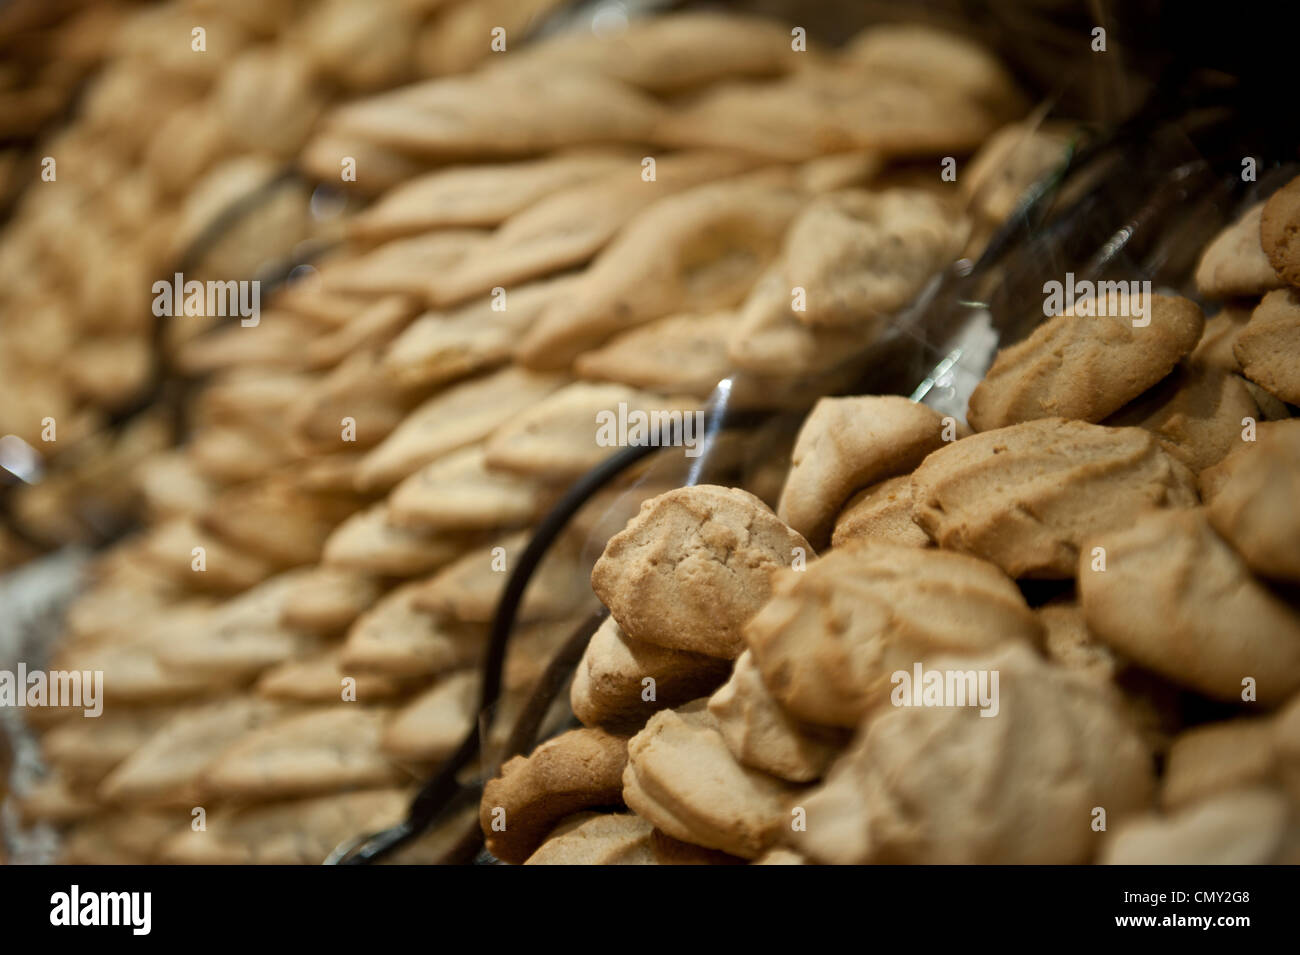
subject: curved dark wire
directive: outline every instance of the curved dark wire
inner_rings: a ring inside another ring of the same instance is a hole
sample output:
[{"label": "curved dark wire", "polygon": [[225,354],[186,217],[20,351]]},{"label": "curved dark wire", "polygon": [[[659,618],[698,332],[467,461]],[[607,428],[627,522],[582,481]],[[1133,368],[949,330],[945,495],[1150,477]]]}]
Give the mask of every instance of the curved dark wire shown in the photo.
[{"label": "curved dark wire", "polygon": [[[498,604],[484,660],[478,710],[489,726],[500,696],[505,657],[524,592],[545,555],[579,509],[601,488],[632,466],[658,449],[652,445],[625,447],[602,462],[574,483],[538,526],[514,568]],[[373,835],[353,849],[337,851],[326,863],[356,865],[375,862],[419,836],[464,789],[456,776],[480,754],[483,736],[477,723],[466,734],[458,748],[415,795],[403,822]],[[543,679],[512,735],[512,742],[547,689],[554,695],[553,680]],[[589,619],[572,635],[565,649],[580,642],[583,647],[594,627]]]}]

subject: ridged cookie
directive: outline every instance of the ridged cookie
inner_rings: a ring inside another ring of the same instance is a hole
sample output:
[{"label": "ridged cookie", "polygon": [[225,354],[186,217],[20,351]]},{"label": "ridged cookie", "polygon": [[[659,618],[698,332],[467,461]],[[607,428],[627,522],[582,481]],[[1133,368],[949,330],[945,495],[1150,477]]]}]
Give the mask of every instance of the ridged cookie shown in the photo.
[{"label": "ridged cookie", "polygon": [[944,420],[934,409],[898,396],[871,396],[844,398],[821,398],[805,421],[795,445],[790,471],[777,508],[779,517],[817,546],[826,545],[835,518],[854,491],[913,469],[929,453],[943,446]]},{"label": "ridged cookie", "polygon": [[884,706],[891,692],[893,674],[940,654],[979,654],[1007,641],[1038,642],[1042,631],[1015,584],[993,565],[965,555],[888,544],[864,543],[832,551],[801,571],[787,570],[773,577],[773,596],[745,628],[745,637],[769,691],[793,717],[819,725],[851,728],[876,707]]},{"label": "ridged cookie", "polygon": [[807,831],[788,833],[786,843],[817,861],[841,864],[1076,864],[1090,861],[1101,842],[1092,828],[1094,806],[1105,808],[1109,826],[1149,806],[1154,790],[1151,756],[1119,712],[1112,694],[1085,678],[1042,661],[1030,648],[1015,644],[989,656],[937,659],[932,666],[998,673],[999,713],[984,719],[974,706],[891,706],[867,724],[821,786],[801,800],[807,814]]},{"label": "ridged cookie", "polygon": [[[1300,688],[1300,615],[1254,579],[1245,563],[1213,530],[1203,508],[1152,510],[1110,531],[1089,536],[1078,568],[1080,597],[1089,629],[1126,657],[1174,681],[1223,701],[1241,701],[1247,677],[1255,681],[1258,700],[1275,706]],[[1105,570],[1092,570],[1091,547],[1105,547]]]},{"label": "ridged cookie", "polygon": [[1233,350],[1245,376],[1275,396],[1293,404],[1300,404],[1300,292],[1294,288],[1269,292],[1253,312],[1250,321],[1237,337]]},{"label": "ridged cookie", "polygon": [[929,547],[932,543],[927,535],[912,519],[911,475],[900,475],[875,484],[855,494],[847,503],[836,519],[832,536],[832,546],[838,548],[859,540],[867,540],[918,547]]},{"label": "ridged cookie", "polygon": [[592,571],[592,587],[625,632],[632,638],[665,647],[733,659],[744,649],[740,629],[768,598],[772,571],[790,565],[801,552],[804,560],[812,556],[812,549],[804,538],[781,522],[761,500],[740,489],[701,485],[671,491],[645,502],[624,530],[612,538]]},{"label": "ridged cookie", "polygon": [[1135,327],[1133,323],[1142,319],[1122,315],[1078,316],[1069,311],[1049,319],[1023,341],[999,351],[983,382],[971,394],[967,421],[977,431],[986,431],[1025,421],[1056,416],[1098,423],[1165,377],[1180,359],[1197,345],[1205,321],[1198,307],[1187,299],[1156,295],[1141,298],[1147,311],[1147,326]]},{"label": "ridged cookie", "polygon": [[1136,514],[1153,507],[1191,507],[1198,503],[1192,472],[1162,449],[1154,434],[1137,428],[1110,428],[1048,417],[964,438],[931,454],[913,474],[913,518],[940,547],[975,554],[998,565],[1013,577],[1064,578],[1074,576],[1082,538],[1107,528],[1128,525]]}]

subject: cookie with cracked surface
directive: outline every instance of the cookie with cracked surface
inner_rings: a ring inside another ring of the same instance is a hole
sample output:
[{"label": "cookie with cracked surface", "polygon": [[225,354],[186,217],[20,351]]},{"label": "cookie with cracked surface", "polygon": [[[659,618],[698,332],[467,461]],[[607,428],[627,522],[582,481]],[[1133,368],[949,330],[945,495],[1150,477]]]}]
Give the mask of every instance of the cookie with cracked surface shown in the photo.
[{"label": "cookie with cracked surface", "polygon": [[1273,194],[1264,206],[1260,224],[1260,237],[1262,247],[1278,277],[1293,286],[1300,286],[1300,177],[1297,177]]},{"label": "cookie with cracked surface", "polygon": [[1243,375],[1277,397],[1293,404],[1300,404],[1300,291],[1293,288],[1269,292],[1255,309],[1248,324],[1239,334],[1233,347],[1234,354],[1241,365]]},{"label": "cookie with cracked surface", "polygon": [[628,759],[628,740],[599,729],[583,728],[569,731],[541,744],[528,756],[515,756],[502,766],[499,775],[487,782],[480,805],[480,822],[489,852],[506,863],[524,864],[559,821],[582,810],[622,805],[622,775]]},{"label": "cookie with cracked surface", "polygon": [[[1215,533],[1203,508],[1152,510],[1108,532],[1088,536],[1079,569],[1080,599],[1089,629],[1124,656],[1180,684],[1225,701],[1241,701],[1245,678],[1254,679],[1259,702],[1275,706],[1300,688],[1300,615],[1256,580],[1233,548]],[[1105,547],[1106,571],[1090,570],[1089,547]]]},{"label": "cookie with cracked surface", "polygon": [[[1056,416],[1098,423],[1168,375],[1180,359],[1196,347],[1205,322],[1198,306],[1184,298],[1154,295],[1140,297],[1147,325],[1133,325],[1142,319],[1121,315],[1076,315],[1072,310],[1050,318],[1023,341],[1000,350],[986,376],[971,395],[967,418],[975,431],[986,431],[1025,421]],[[1108,311],[1136,311],[1131,298],[1128,309],[1106,307]]]},{"label": "cookie with cracked surface", "polygon": [[817,546],[824,546],[829,539],[833,521],[853,492],[879,481],[911,471],[929,454],[944,445],[944,418],[931,408],[895,395],[820,399],[805,420],[794,447],[791,468],[777,508],[779,517]]},{"label": "cookie with cracked surface", "polygon": [[790,565],[801,552],[805,560],[813,553],[806,540],[776,517],[762,501],[742,489],[700,485],[671,491],[643,503],[640,513],[611,539],[592,570],[592,587],[628,636],[660,646],[734,660],[744,648],[740,629],[768,598],[772,570]]},{"label": "cookie with cracked surface", "polygon": [[1108,528],[1126,526],[1139,513],[1150,508],[1186,508],[1198,504],[1194,477],[1187,467],[1168,454],[1151,432],[1136,428],[1114,428],[1046,417],[975,435],[934,451],[912,474],[914,519],[940,547],[970,553],[991,561],[1014,577],[1062,579],[1074,576],[1083,537]]},{"label": "cookie with cracked surface", "polygon": [[957,553],[865,542],[832,551],[800,572],[786,570],[773,577],[773,596],[745,627],[745,637],[769,691],[793,717],[821,726],[855,727],[872,709],[884,706],[890,696],[894,673],[942,654],[983,652],[1005,642],[1039,643],[1042,629],[1013,581],[991,563]]}]

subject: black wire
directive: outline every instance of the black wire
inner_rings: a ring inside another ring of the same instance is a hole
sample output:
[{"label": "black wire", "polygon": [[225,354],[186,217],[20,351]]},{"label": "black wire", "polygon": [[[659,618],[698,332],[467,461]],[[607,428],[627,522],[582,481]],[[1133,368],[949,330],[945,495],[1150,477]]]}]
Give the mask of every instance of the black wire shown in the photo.
[{"label": "black wire", "polygon": [[[506,653],[524,592],[545,555],[579,509],[598,491],[623,472],[658,449],[649,444],[623,448],[599,464],[574,483],[540,523],[512,572],[497,607],[484,659],[478,711],[489,727],[500,695]],[[457,777],[480,753],[483,735],[477,722],[466,734],[457,750],[445,761],[414,797],[404,821],[371,837],[337,863],[346,865],[368,864],[382,858],[416,838],[430,826],[463,789]],[[550,688],[545,679],[534,696]]]}]

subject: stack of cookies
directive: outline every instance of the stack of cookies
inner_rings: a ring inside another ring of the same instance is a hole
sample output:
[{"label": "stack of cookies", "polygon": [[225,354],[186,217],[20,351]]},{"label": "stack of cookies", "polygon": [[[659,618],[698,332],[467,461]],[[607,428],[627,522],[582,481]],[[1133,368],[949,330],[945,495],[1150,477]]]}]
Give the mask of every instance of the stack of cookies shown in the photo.
[{"label": "stack of cookies", "polygon": [[[29,556],[32,544],[49,547],[111,536],[138,503],[119,476],[171,441],[169,409],[161,406],[123,431],[106,428],[149,396],[160,367],[191,371],[185,343],[219,320],[193,311],[161,320],[154,282],[259,280],[309,243],[332,239],[337,228],[336,207],[298,178],[284,180],[329,104],[433,74],[460,72],[491,52],[488,44],[464,40],[499,23],[520,39],[556,0],[508,3],[345,0],[311,3],[294,0],[175,0],[154,4],[8,4],[0,24],[0,43],[17,51],[1,79],[6,136],[40,135],[24,152],[0,152],[5,182],[26,185],[0,238],[0,436],[12,434],[40,453],[44,480],[15,494],[12,509],[26,541],[0,534],[0,569]],[[371,195],[385,187],[383,163],[374,163],[351,185],[358,194]],[[69,88],[94,67],[63,126],[39,125],[72,98]],[[398,162],[389,179],[419,171],[428,165],[414,159]],[[332,158],[326,182],[340,183],[342,153]],[[40,84],[34,89],[8,89],[26,77]],[[44,63],[41,73],[22,64],[19,55]],[[51,22],[37,30],[39,6]]]},{"label": "stack of cookies", "polygon": [[1221,302],[1209,321],[1193,300],[1144,292],[1119,311],[1077,306],[1050,317],[1025,340],[1002,349],[970,399],[967,424],[899,396],[822,398],[803,422],[775,511],[742,489],[704,485],[677,489],[650,500],[596,561],[591,584],[611,615],[592,637],[571,687],[573,711],[584,725],[506,763],[485,789],[479,817],[489,850],[505,862],[534,864],[1075,863],[1300,863],[1300,671],[1300,421],[1294,416],[1300,363],[1300,178],[1244,213],[1205,249],[1194,279],[1200,297]]},{"label": "stack of cookies", "polygon": [[[49,667],[103,672],[104,715],[31,709],[50,771],[40,786],[20,794],[26,818],[60,825],[69,862],[319,862],[337,842],[397,821],[417,779],[445,758],[478,722],[478,671],[495,605],[536,521],[574,479],[634,438],[600,422],[652,415],[687,422],[725,376],[735,402],[754,409],[795,409],[838,363],[867,347],[937,271],[981,242],[1007,182],[943,177],[946,156],[965,157],[1022,113],[1025,102],[999,63],[961,38],[915,28],[872,28],[839,52],[808,47],[792,27],[732,16],[687,14],[630,26],[624,34],[565,37],[496,52],[484,29],[485,65],[468,75],[430,80],[326,112],[297,156],[304,169],[379,197],[359,214],[339,218],[340,245],[271,297],[254,325],[179,315],[167,321],[176,366],[195,381],[186,442],[162,450],[143,441],[130,486],[146,510],[145,527],[100,555]],[[684,482],[680,446],[598,495],[548,558],[524,599],[505,674],[505,694],[476,772],[490,778],[503,734],[555,649],[601,598],[618,608],[575,687],[574,711],[590,726],[535,753],[523,789],[541,793],[527,843],[499,854],[522,861],[564,816],[622,799],[619,779],[592,797],[567,772],[573,760],[616,776],[649,712],[626,695],[644,660],[675,673],[650,699],[678,709],[727,680],[744,640],[740,627],[769,598],[768,571],[813,558],[829,525],[794,531],[755,496],[714,486],[657,497]],[[793,440],[775,429],[714,435],[708,479],[753,487],[776,505]],[[845,726],[829,726],[781,757],[806,785],[843,745]],[[657,853],[753,856],[757,842],[692,843],[682,827],[659,825]],[[471,805],[408,850],[407,860],[439,858],[478,824]],[[657,716],[699,751],[701,768],[717,753],[700,708]],[[1039,132],[1014,126],[999,136],[1049,157],[1018,164],[1020,179],[1057,160]],[[733,778],[775,805],[787,784],[737,768]],[[731,690],[738,715],[763,681],[751,667]],[[610,535],[652,497],[634,541],[625,530],[594,569]],[[927,441],[904,437],[897,469],[917,464]],[[756,754],[766,733],[736,728]],[[625,583],[625,563],[638,565],[645,584]],[[245,239],[226,237],[216,247],[240,254]],[[549,798],[550,787],[574,786],[573,797]]]}]

